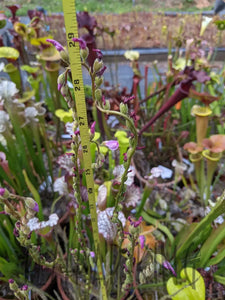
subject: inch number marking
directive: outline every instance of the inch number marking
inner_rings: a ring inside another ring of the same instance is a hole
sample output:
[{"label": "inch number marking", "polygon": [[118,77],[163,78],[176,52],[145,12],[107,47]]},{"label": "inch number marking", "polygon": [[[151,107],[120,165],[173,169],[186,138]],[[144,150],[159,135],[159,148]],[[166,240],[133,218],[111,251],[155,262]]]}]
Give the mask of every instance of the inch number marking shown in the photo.
[{"label": "inch number marking", "polygon": [[79,79],[76,79],[72,82],[74,83],[74,87],[75,91],[80,91],[81,90],[80,86],[80,82]]}]

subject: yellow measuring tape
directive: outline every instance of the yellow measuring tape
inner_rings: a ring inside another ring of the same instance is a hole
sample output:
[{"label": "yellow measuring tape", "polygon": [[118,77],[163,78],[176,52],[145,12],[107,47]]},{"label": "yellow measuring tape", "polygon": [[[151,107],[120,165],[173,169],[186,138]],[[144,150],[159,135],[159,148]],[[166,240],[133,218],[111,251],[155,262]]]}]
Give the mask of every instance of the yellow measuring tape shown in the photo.
[{"label": "yellow measuring tape", "polygon": [[74,92],[75,96],[78,121],[81,139],[81,143],[82,147],[85,172],[88,195],[91,218],[95,248],[95,252],[97,257],[97,265],[101,288],[102,299],[104,300],[107,299],[107,295],[102,268],[102,263],[100,257],[100,242],[99,238],[97,217],[94,187],[94,182],[92,168],[92,163],[90,151],[90,138],[88,124],[84,90],[81,64],[79,44],[72,41],[72,38],[78,38],[78,30],[75,5],[75,0],[63,0],[63,9],[64,15],[68,49],[70,60],[70,64],[72,76]]}]

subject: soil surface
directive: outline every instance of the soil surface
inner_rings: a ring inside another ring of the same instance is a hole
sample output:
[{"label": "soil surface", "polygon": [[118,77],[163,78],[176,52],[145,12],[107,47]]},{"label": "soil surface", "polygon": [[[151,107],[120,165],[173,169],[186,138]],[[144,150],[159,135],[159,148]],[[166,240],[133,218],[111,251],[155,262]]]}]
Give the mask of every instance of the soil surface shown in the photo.
[{"label": "soil surface", "polygon": [[[201,24],[203,17],[201,14],[189,14],[185,15],[179,14],[172,16],[168,16],[163,13],[135,12],[129,12],[131,13],[117,14],[90,14],[96,18],[98,26],[95,31],[97,44],[97,47],[103,50],[122,49],[149,48],[168,48],[168,43],[170,40],[173,48],[179,43],[184,48],[187,39],[198,36],[200,32]],[[219,31],[214,23],[212,22],[207,28],[202,38],[209,43],[209,46],[225,47],[225,31]],[[55,39],[66,45],[65,36],[64,21],[63,16],[55,16],[47,17],[47,21],[50,25],[51,31]],[[86,30],[80,30],[80,35],[85,34]]]}]

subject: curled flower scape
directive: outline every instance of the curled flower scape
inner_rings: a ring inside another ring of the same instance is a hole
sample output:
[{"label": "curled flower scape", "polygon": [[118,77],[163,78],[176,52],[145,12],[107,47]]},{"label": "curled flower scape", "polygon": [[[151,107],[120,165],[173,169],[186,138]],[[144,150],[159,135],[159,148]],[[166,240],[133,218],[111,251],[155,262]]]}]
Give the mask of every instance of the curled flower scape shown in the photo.
[{"label": "curled flower scape", "polygon": [[58,215],[54,213],[49,216],[49,220],[47,221],[45,221],[39,222],[38,218],[33,218],[28,221],[27,225],[31,231],[37,230],[45,228],[49,226],[52,227],[56,225],[57,225],[59,219]]}]

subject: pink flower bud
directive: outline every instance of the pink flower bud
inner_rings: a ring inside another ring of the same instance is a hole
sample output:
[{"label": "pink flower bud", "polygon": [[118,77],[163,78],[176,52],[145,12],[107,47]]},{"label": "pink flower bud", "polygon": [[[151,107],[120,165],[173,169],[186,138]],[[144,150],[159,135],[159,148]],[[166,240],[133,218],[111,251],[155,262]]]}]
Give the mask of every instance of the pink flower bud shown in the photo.
[{"label": "pink flower bud", "polygon": [[94,135],[95,133],[95,127],[96,121],[94,121],[91,126],[90,129],[91,134]]},{"label": "pink flower bud", "polygon": [[92,49],[92,51],[96,52],[97,55],[100,60],[103,56],[103,55],[100,49]]},{"label": "pink flower bud", "polygon": [[90,255],[93,259],[95,257],[95,253],[92,251],[90,251]]},{"label": "pink flower bud", "polygon": [[145,245],[145,236],[144,235],[140,235],[139,237],[139,241],[140,243],[141,249],[143,249]]},{"label": "pink flower bud", "polygon": [[168,261],[164,261],[162,264],[164,268],[169,269],[167,270],[171,271],[174,276],[178,276],[177,275],[175,271],[171,265]]},{"label": "pink flower bud", "polygon": [[46,39],[46,41],[50,43],[54,46],[55,46],[56,50],[60,52],[60,51],[64,51],[64,49],[62,45],[58,42],[52,39]]},{"label": "pink flower bud", "polygon": [[0,187],[0,196],[3,196],[5,192],[5,189]]},{"label": "pink flower bud", "polygon": [[86,49],[87,45],[86,47],[86,42],[81,38],[73,38],[72,40],[75,42],[79,42],[80,48],[82,49]]},{"label": "pink flower bud", "polygon": [[22,291],[27,291],[28,289],[28,285],[23,285],[21,288]]},{"label": "pink flower bud", "polygon": [[118,149],[119,145],[118,141],[114,140],[110,140],[108,141],[104,141],[103,144],[104,145],[110,149],[110,150],[114,151]]}]

